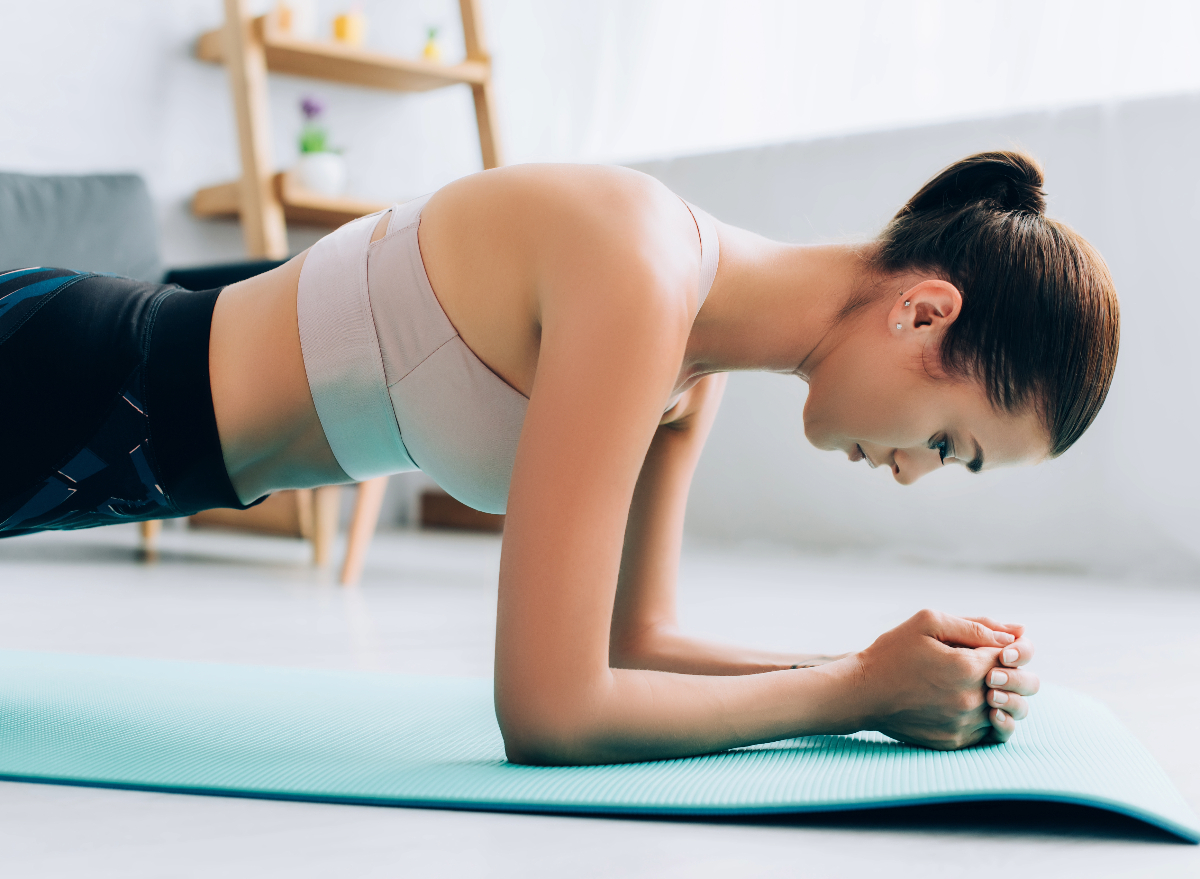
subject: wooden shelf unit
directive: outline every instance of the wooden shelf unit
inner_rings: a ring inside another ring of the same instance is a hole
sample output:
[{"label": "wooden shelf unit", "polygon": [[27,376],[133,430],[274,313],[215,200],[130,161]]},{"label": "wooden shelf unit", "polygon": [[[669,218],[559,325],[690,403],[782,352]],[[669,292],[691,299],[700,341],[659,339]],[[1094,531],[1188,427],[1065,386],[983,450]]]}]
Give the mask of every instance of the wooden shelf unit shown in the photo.
[{"label": "wooden shelf unit", "polygon": [[197,59],[225,65],[229,71],[237,121],[242,170],[242,179],[201,189],[192,199],[193,214],[204,217],[240,215],[248,257],[280,260],[287,255],[286,220],[334,227],[387,206],[358,199],[325,197],[302,189],[286,174],[272,168],[266,75],[270,71],[391,91],[416,92],[461,85],[472,88],[483,168],[488,169],[502,164],[496,133],[491,80],[491,60],[484,44],[477,0],[459,0],[467,59],[455,65],[398,57],[330,41],[300,40],[278,29],[274,13],[252,18],[246,14],[246,0],[224,0],[225,25],[201,35],[194,46]]}]

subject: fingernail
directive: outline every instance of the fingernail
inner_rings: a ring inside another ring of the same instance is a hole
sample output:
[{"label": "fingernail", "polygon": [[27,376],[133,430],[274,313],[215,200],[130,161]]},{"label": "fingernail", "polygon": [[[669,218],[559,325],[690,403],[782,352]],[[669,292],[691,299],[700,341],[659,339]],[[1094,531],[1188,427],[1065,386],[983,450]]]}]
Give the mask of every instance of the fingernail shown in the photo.
[{"label": "fingernail", "polygon": [[991,673],[989,679],[990,686],[995,687],[1002,686],[1008,683],[1008,675],[1003,671],[995,668]]},{"label": "fingernail", "polygon": [[1006,648],[1002,653],[1002,660],[1007,664],[1015,663],[1019,658],[1019,651],[1015,648]]},{"label": "fingernail", "polygon": [[1004,711],[1000,709],[995,709],[995,721],[1001,724],[1006,723],[1008,719],[1008,715]]},{"label": "fingernail", "polygon": [[999,690],[994,690],[992,696],[992,701],[997,704],[1005,704],[1009,698],[1006,692]]},{"label": "fingernail", "polygon": [[1015,640],[1015,636],[1009,633],[996,631],[998,632],[994,632],[994,637],[1002,644],[1009,644]]}]

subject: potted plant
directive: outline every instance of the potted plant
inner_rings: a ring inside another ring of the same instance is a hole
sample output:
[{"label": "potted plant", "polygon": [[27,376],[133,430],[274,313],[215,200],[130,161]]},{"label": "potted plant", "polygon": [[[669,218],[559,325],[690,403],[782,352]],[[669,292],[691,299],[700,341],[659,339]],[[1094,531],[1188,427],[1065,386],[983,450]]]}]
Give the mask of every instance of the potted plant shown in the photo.
[{"label": "potted plant", "polygon": [[305,120],[299,138],[300,157],[296,170],[299,183],[306,189],[325,196],[336,197],[343,193],[347,177],[345,162],[340,152],[329,146],[327,129],[318,120],[324,111],[324,106],[316,99],[310,96],[301,100],[301,109]]}]

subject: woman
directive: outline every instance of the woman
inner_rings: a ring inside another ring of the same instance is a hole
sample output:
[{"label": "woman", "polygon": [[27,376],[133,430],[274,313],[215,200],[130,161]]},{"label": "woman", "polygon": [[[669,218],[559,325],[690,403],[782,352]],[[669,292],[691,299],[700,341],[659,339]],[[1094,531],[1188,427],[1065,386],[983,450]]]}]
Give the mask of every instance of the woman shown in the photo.
[{"label": "woman", "polygon": [[358,480],[420,466],[459,498],[484,510],[508,510],[501,563],[496,652],[496,708],[510,760],[537,763],[613,762],[689,755],[797,735],[872,729],[937,749],[1008,739],[1038,686],[1022,627],[923,611],[860,652],[834,657],[766,653],[697,641],[676,631],[674,590],[688,484],[720,401],[726,371],[754,369],[797,375],[810,385],[803,419],[812,444],[890,471],[904,485],[941,466],[960,464],[976,471],[1059,456],[1084,432],[1103,403],[1116,361],[1119,316],[1113,284],[1099,255],[1075,233],[1044,215],[1040,168],[1018,153],[987,153],[955,163],[929,182],[873,241],[862,245],[786,246],[716,222],[643,174],[603,167],[524,166],[476,174],[422,199],[346,225],[278,269],[221,290],[197,293],[51,269],[0,276],[0,358],[9,412],[23,413],[7,440],[13,467],[0,491],[0,528],[11,533],[189,513],[206,506],[241,506],[274,490]]}]

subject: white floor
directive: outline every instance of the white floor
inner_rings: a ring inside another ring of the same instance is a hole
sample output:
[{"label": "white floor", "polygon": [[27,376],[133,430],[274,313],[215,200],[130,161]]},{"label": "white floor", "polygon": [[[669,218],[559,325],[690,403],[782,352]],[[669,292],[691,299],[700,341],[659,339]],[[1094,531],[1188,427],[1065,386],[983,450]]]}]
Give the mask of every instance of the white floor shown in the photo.
[{"label": "white floor", "polygon": [[[1200,849],[1103,813],[1014,804],[878,812],[787,820],[724,822],[623,820],[355,807],[0,783],[0,875],[28,877],[391,877],[763,877],[951,876],[975,874],[1070,877],[1200,877]],[[377,538],[361,588],[345,591],[306,565],[305,548],[291,541],[168,530],[161,556],[154,564],[136,561],[132,529],[113,529],[0,541],[0,647],[122,655],[445,674],[490,674],[498,544],[494,538],[394,533]],[[681,586],[684,621],[695,632],[756,644],[824,652],[854,649],[923,606],[1025,622],[1038,645],[1040,675],[1103,698],[1154,753],[1194,808],[1200,811],[1200,761],[1197,757],[1200,584],[1108,581],[1052,574],[921,568],[892,562],[799,556],[768,550],[692,550],[686,554]]]}]

